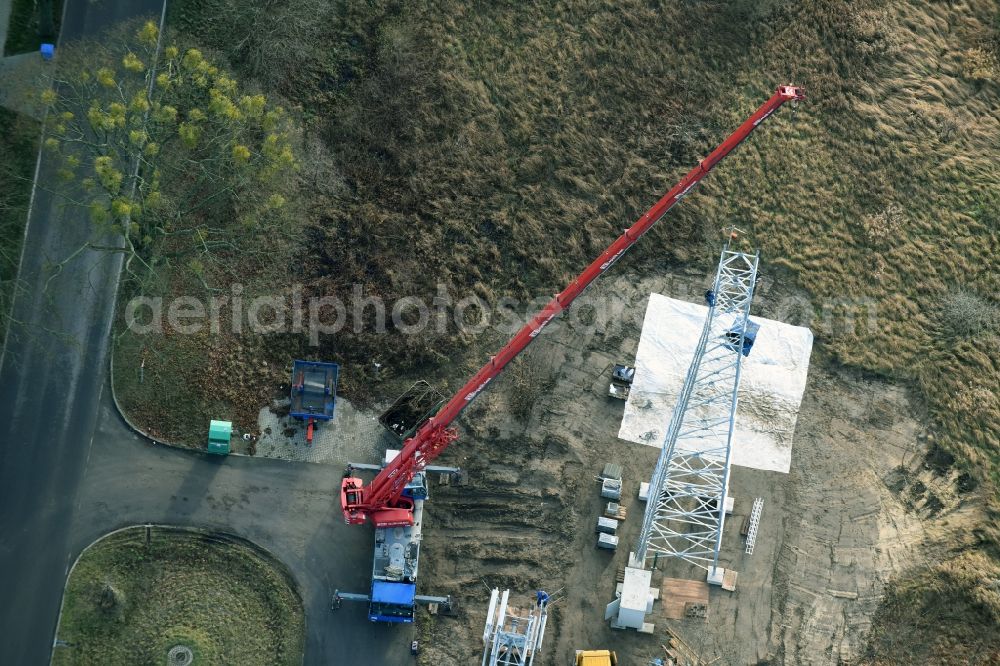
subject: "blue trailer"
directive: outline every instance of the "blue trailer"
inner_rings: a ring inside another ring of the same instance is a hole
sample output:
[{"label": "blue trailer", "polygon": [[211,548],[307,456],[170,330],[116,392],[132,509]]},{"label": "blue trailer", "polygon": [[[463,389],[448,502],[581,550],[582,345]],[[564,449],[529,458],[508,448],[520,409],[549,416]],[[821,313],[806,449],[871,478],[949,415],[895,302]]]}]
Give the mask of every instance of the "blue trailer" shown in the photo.
[{"label": "blue trailer", "polygon": [[339,371],[339,365],[334,363],[294,360],[291,379],[290,404],[290,415],[294,418],[307,421],[306,437],[307,443],[311,443],[316,421],[330,421],[334,416],[336,390]]}]

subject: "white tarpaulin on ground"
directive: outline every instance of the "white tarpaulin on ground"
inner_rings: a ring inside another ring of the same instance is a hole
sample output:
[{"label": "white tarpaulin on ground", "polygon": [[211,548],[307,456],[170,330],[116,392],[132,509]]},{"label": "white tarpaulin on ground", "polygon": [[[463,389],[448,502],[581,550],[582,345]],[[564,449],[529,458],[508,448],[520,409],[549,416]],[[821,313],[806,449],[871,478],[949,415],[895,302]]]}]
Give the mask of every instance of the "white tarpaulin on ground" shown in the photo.
[{"label": "white tarpaulin on ground", "polygon": [[[761,325],[752,349],[743,363],[731,459],[732,464],[764,470],[789,472],[791,460],[792,440],[801,401],[805,388],[813,336],[808,328],[793,326],[773,320],[752,316],[751,320]],[[619,437],[627,440],[660,448],[707,316],[707,307],[670,298],[653,293],[649,299],[637,352],[635,378],[626,404]]]}]

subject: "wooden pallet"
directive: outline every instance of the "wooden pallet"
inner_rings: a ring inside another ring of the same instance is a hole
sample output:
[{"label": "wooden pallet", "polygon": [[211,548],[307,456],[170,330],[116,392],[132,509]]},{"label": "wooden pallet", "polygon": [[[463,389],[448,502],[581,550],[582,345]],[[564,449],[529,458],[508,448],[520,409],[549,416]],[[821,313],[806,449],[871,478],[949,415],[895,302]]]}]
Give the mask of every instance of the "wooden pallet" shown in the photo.
[{"label": "wooden pallet", "polygon": [[[626,518],[627,512],[627,508],[620,504],[619,504],[616,512],[610,511],[608,506],[605,507],[604,517],[613,518],[623,522]],[[611,502],[607,504],[617,504],[617,503]]]},{"label": "wooden pallet", "polygon": [[708,666],[719,658],[714,659],[710,662],[703,661],[695,650],[680,638],[681,637],[667,626],[666,631],[668,640],[667,644],[661,644],[661,648],[663,649],[666,656],[673,661],[671,666]]},{"label": "wooden pallet", "polygon": [[697,619],[706,619],[708,614],[708,605],[704,603],[692,601],[684,603],[684,615],[686,618]]},{"label": "wooden pallet", "polygon": [[748,536],[751,519],[751,516],[747,515],[744,519],[742,523],[740,531],[740,535],[745,538]]},{"label": "wooden pallet", "polygon": [[688,613],[688,604],[699,606],[704,606],[706,611],[705,615],[697,615],[698,619],[704,620],[707,615],[707,608],[709,601],[709,587],[707,582],[672,578],[664,578],[661,584],[661,592],[660,597],[662,601],[665,618],[679,620],[692,618]]}]

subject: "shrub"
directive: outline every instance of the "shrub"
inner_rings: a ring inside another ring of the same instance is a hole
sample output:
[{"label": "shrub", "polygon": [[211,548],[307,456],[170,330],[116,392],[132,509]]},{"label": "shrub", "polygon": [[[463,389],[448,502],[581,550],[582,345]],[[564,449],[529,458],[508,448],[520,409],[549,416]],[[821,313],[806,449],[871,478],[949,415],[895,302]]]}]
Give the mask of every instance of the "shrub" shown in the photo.
[{"label": "shrub", "polygon": [[941,305],[941,320],[952,333],[962,336],[969,336],[997,330],[1000,326],[1000,308],[972,291],[964,288],[960,288],[950,291],[943,299]]},{"label": "shrub", "polygon": [[895,236],[902,226],[904,219],[903,208],[898,204],[893,203],[878,213],[867,215],[864,221],[865,232],[870,242],[882,243]]},{"label": "shrub", "polygon": [[1000,64],[995,54],[983,48],[976,47],[965,51],[963,55],[963,64],[962,73],[966,78],[978,81],[1000,80]]}]

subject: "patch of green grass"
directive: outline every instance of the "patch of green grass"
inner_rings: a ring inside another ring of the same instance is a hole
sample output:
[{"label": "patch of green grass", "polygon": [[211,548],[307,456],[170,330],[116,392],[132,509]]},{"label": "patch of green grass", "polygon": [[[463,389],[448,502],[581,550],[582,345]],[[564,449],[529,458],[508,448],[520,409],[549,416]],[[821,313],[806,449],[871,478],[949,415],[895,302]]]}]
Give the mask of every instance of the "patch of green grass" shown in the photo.
[{"label": "patch of green grass", "polygon": [[11,10],[7,38],[4,48],[4,55],[12,55],[29,52],[38,51],[41,41],[39,34],[39,6],[51,12],[51,38],[53,43],[59,32],[63,9],[64,0],[12,0]]},{"label": "patch of green grass", "polygon": [[282,567],[238,539],[177,529],[152,528],[147,546],[145,528],[137,527],[108,536],[84,552],[69,578],[57,636],[62,645],[54,650],[53,664],[167,664],[168,649],[182,644],[194,651],[196,664],[301,664],[304,641],[304,615],[300,597]]},{"label": "patch of green grass", "polygon": [[4,155],[0,163],[0,345],[5,335],[17,277],[37,154],[40,125],[37,121],[0,108],[0,155]]}]

